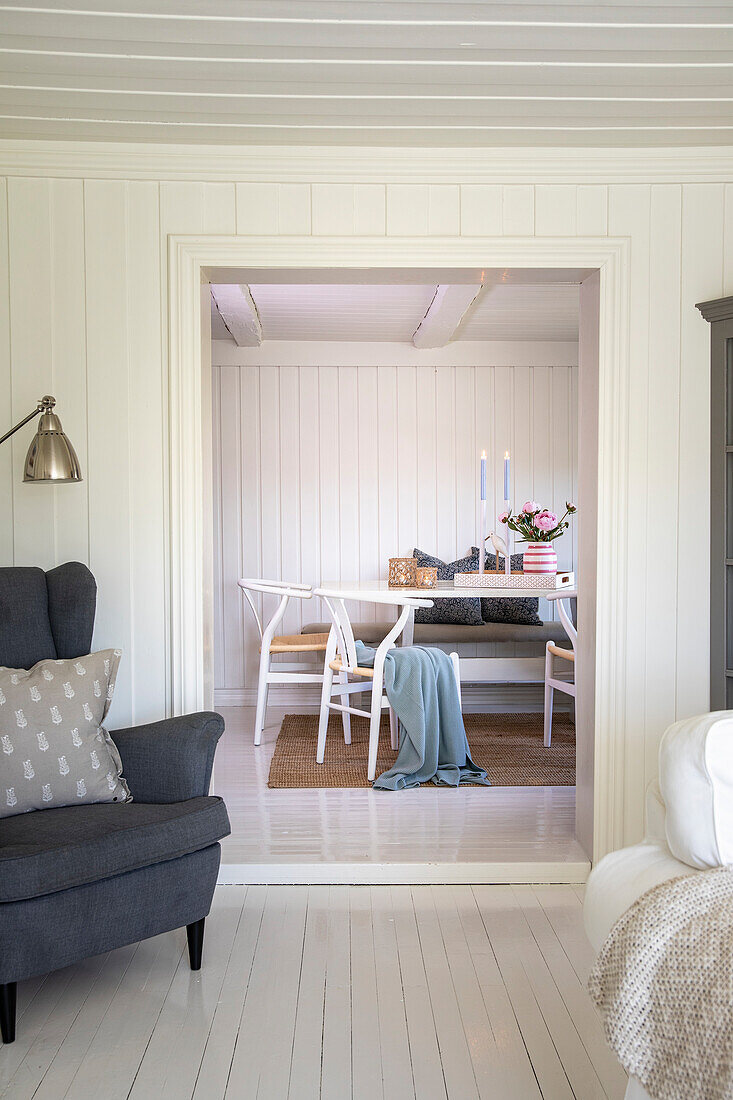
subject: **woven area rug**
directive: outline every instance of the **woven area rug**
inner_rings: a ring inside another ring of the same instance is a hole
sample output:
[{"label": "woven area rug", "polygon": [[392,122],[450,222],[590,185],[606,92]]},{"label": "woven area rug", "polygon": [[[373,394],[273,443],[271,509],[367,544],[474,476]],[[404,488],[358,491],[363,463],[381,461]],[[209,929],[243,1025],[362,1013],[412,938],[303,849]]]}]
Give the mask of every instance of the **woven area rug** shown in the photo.
[{"label": "woven area rug", "polygon": [[[552,744],[548,750],[543,745],[543,713],[464,714],[464,720],[472,757],[476,764],[485,768],[493,786],[571,786],[575,784],[575,732],[573,722],[564,714],[556,714],[553,721]],[[371,786],[367,779],[368,721],[362,717],[352,717],[352,744],[344,745],[340,715],[330,717],[324,764],[318,765],[315,759],[318,723],[318,716],[314,714],[285,715],[277,740],[267,783],[270,788],[363,788]],[[392,766],[396,754],[390,747],[388,718],[386,712],[382,717],[377,768],[378,775]]]}]

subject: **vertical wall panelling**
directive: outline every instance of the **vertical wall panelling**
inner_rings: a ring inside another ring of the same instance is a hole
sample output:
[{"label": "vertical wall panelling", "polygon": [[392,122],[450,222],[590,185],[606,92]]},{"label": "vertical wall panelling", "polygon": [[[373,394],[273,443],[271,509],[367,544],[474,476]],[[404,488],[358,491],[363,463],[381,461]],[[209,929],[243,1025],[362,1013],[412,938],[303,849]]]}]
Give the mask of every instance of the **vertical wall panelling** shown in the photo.
[{"label": "vertical wall panelling", "polygon": [[727,183],[724,188],[724,235],[723,258],[724,263],[723,282],[723,295],[727,296],[733,294],[733,183]]},{"label": "vertical wall panelling", "polygon": [[428,185],[389,184],[387,188],[386,222],[387,234],[401,236],[427,236],[429,231],[430,192],[432,188]]},{"label": "vertical wall panelling", "polygon": [[[12,385],[12,409],[17,420],[33,408],[42,395],[53,392],[53,360],[52,347],[53,313],[52,304],[54,292],[51,255],[51,181],[42,179],[10,179],[8,183],[9,243]],[[34,429],[29,424],[10,443],[13,457],[14,529],[14,560],[17,565],[37,564],[46,569],[55,564],[54,493],[65,487],[46,484],[23,484],[22,478],[25,455]]]},{"label": "vertical wall panelling", "polygon": [[574,236],[577,231],[576,187],[572,185],[538,185],[535,189],[535,233],[539,236]]},{"label": "vertical wall panelling", "polygon": [[695,307],[695,302],[716,298],[722,295],[723,257],[724,193],[722,184],[710,186],[691,184],[683,187],[681,258],[681,357],[679,440],[679,491],[677,600],[678,613],[677,650],[678,671],[684,668],[686,675],[677,677],[677,711],[682,715],[704,712],[709,706],[709,624],[706,609],[701,608],[700,594],[709,592],[709,403],[710,399],[709,358],[710,336],[709,327]]},{"label": "vertical wall panelling", "polygon": [[[380,523],[380,495],[378,445],[375,430],[381,415],[378,396],[378,367],[364,367],[356,370],[357,394],[356,413],[358,420],[358,461],[357,480],[358,486],[359,578],[365,581],[382,573],[379,541]],[[374,605],[365,605],[361,607],[360,619],[376,618]]]},{"label": "vertical wall panelling", "polygon": [[77,180],[54,180],[50,187],[50,275],[52,286],[51,354],[53,389],[64,428],[76,448],[85,481],[53,488],[54,515],[48,518],[53,524],[55,535],[55,561],[88,560],[88,535],[89,531],[87,461],[87,390],[85,314],[84,229],[83,183]]},{"label": "vertical wall panelling", "polygon": [[[236,463],[238,458],[242,472],[241,481],[241,504],[242,528],[240,537],[241,553],[240,575],[260,577],[266,574],[262,559],[262,492],[260,406],[260,375],[258,370],[247,367],[240,369],[239,421],[240,425],[240,452],[232,459]],[[236,591],[230,581],[225,590],[226,599],[237,606],[245,648],[245,661],[248,667],[257,668],[259,657],[259,639],[251,610],[240,591]],[[227,675],[231,675],[233,683],[244,685],[244,663],[231,654]],[[258,604],[262,611],[262,597]],[[271,601],[265,610],[272,608]],[[216,451],[214,466],[216,470]]]},{"label": "vertical wall panelling", "polygon": [[130,436],[129,475],[132,507],[130,520],[131,572],[131,658],[135,669],[133,718],[140,721],[159,719],[167,710],[168,636],[165,613],[167,603],[165,526],[160,521],[165,512],[165,424],[167,420],[167,401],[162,385],[150,386],[150,379],[159,378],[162,358],[160,312],[161,283],[160,264],[159,191],[155,182],[137,181],[127,184],[126,267],[133,277],[127,279],[129,400],[134,413],[134,430]]},{"label": "vertical wall panelling", "polygon": [[[654,410],[648,421],[648,450],[644,508],[646,517],[663,515],[665,531],[676,532],[678,527],[678,487],[680,399],[680,358],[681,216],[682,190],[679,185],[654,185],[651,190],[649,328],[648,384]],[[645,678],[645,779],[648,783],[656,774],[658,746],[662,735],[676,715],[677,653],[677,591],[670,588],[669,578],[677,574],[678,542],[676,537],[657,537],[654,533],[646,541],[645,587],[646,593],[646,621],[645,626],[646,668],[655,672]]]},{"label": "vertical wall panelling", "polygon": [[[319,386],[319,368],[310,366],[299,368],[299,406],[297,410],[299,421],[298,429],[300,480],[300,567],[302,577],[316,578],[321,576],[320,513],[320,489],[321,479],[319,441],[320,435]],[[303,605],[302,614],[304,622],[316,621],[318,613],[315,600]],[[256,368],[250,368],[255,375]]]},{"label": "vertical wall panelling", "polygon": [[[255,690],[258,649],[255,624],[239,596],[236,581],[242,575],[262,575],[307,582],[369,580],[385,576],[388,557],[409,554],[415,545],[449,560],[465,553],[478,537],[478,453],[483,446],[494,459],[495,482],[488,485],[488,523],[491,530],[501,506],[503,452],[512,448],[517,504],[533,494],[560,507],[571,495],[574,481],[574,367],[325,367],[213,366],[214,406],[215,557],[222,596],[215,602],[217,643],[216,684],[224,700],[251,698],[230,693]],[[304,604],[292,602],[282,632],[298,632],[304,623],[327,618],[317,600]],[[351,611],[360,618],[390,619],[390,610],[354,605]],[[561,552],[568,567],[573,567],[572,542],[567,538]],[[550,618],[552,610],[544,603],[540,613]]]},{"label": "vertical wall panelling", "polygon": [[[12,390],[10,334],[9,261],[7,183],[3,177],[0,181],[0,395],[0,434],[5,434],[17,418],[12,403]],[[6,565],[14,563],[14,550],[13,545],[14,531],[13,516],[14,482],[12,463],[12,446],[9,441],[0,448],[0,514],[3,518],[0,528],[0,563]]]},{"label": "vertical wall panelling", "polygon": [[[279,369],[280,447],[280,468],[281,472],[280,521],[283,543],[281,576],[286,579],[302,575],[301,551],[302,544],[301,523],[301,491],[302,477],[300,467],[301,450],[300,443],[300,380],[298,367],[287,366]],[[302,625],[301,613],[304,605],[299,601],[290,601],[282,626],[282,633],[298,633]]]},{"label": "vertical wall panelling", "polygon": [[498,185],[479,185],[464,185],[461,189],[461,234],[472,236],[489,236],[500,235],[502,230],[502,187]]},{"label": "vertical wall panelling", "polygon": [[535,231],[535,188],[528,184],[502,186],[502,231],[504,236],[532,236]]},{"label": "vertical wall panelling", "polygon": [[[628,478],[630,490],[628,527],[631,537],[627,600],[629,621],[645,622],[647,597],[645,567],[647,538],[646,495],[641,489],[647,482],[649,397],[647,364],[649,356],[650,245],[650,212],[651,188],[647,185],[622,185],[609,188],[609,232],[613,235],[634,237],[631,258],[633,292],[629,304],[630,313],[629,334],[630,349]],[[643,629],[630,630],[626,642],[626,674],[630,692],[639,702],[639,708],[627,726],[627,763],[624,800],[628,807],[630,835],[638,836],[643,827],[644,785],[644,764],[643,760],[646,675],[645,663],[646,655]]]},{"label": "vertical wall panelling", "polygon": [[[144,638],[132,640],[131,541],[131,520],[136,508],[130,492],[130,450],[134,426],[130,392],[129,345],[134,322],[128,313],[128,263],[126,238],[128,227],[128,183],[116,181],[85,181],[85,245],[87,292],[87,344],[89,423],[89,510],[90,566],[98,582],[95,646],[100,649],[112,646],[123,650],[113,703],[112,726],[134,719],[135,668],[133,646],[146,646]],[[147,440],[135,438],[135,445],[146,448]]]},{"label": "vertical wall panelling", "polygon": [[458,552],[456,521],[456,492],[455,459],[456,434],[454,374],[452,368],[440,367],[435,370],[435,404],[439,414],[436,418],[435,430],[436,438],[436,468],[435,489],[441,507],[436,507],[436,554],[446,560],[454,560]]}]

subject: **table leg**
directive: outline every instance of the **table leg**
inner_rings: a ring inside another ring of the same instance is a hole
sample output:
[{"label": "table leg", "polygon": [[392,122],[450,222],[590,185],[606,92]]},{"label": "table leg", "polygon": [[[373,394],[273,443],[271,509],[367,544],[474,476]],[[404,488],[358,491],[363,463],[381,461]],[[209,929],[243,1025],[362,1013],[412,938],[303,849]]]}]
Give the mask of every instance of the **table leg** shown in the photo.
[{"label": "table leg", "polygon": [[409,615],[399,640],[399,645],[405,647],[413,645],[414,631],[414,608],[410,607]]}]

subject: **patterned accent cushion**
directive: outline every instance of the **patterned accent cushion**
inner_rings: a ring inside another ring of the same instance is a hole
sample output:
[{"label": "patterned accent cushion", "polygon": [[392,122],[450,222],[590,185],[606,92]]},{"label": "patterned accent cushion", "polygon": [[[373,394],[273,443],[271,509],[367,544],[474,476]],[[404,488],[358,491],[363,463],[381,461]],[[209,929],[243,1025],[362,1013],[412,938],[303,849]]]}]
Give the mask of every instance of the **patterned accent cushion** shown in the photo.
[{"label": "patterned accent cushion", "polygon": [[[483,621],[481,615],[481,601],[476,598],[443,598],[436,599],[432,608],[417,609],[415,613],[415,623],[459,624],[464,625],[481,625]],[[471,554],[454,562],[446,563],[441,559],[428,555],[416,548],[413,553],[419,567],[429,566],[437,568],[439,580],[452,580],[456,572],[466,572],[478,569],[478,551],[475,547]],[[425,592],[427,599],[431,593]]]},{"label": "patterned accent cushion", "polygon": [[102,724],[111,704],[121,650],[107,650],[75,659],[40,661],[29,670],[0,668],[0,817],[7,817],[37,809],[102,802],[126,802],[132,797],[121,774],[122,766],[117,748]]},{"label": "patterned accent cushion", "polygon": [[[533,626],[541,625],[542,621],[538,613],[539,599],[530,597],[510,599],[493,597],[481,599],[481,611],[483,623],[508,623]],[[523,554],[511,554],[511,569],[520,572],[523,568]],[[490,570],[496,569],[496,554],[486,554],[485,569]],[[504,559],[502,555],[499,559],[499,566],[503,569]],[[472,548],[472,552],[478,553],[478,548]]]}]

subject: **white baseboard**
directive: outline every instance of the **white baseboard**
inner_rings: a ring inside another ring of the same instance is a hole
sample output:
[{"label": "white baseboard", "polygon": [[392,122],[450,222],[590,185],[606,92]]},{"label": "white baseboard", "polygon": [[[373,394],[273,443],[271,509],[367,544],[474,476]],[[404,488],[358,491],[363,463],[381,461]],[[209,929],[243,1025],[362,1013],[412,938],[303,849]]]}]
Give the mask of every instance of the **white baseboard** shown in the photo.
[{"label": "white baseboard", "polygon": [[583,859],[564,862],[542,862],[538,861],[470,863],[345,863],[221,864],[218,885],[366,885],[513,884],[542,883],[580,884],[586,882],[591,864]]},{"label": "white baseboard", "polygon": [[[467,712],[543,712],[543,684],[504,684],[478,685],[462,685],[463,710]],[[317,713],[319,708],[319,689],[296,685],[292,687],[271,687],[269,695],[269,706],[282,708],[296,708],[303,713]],[[256,689],[228,689],[224,688],[215,690],[214,703],[216,708],[237,707],[254,707],[256,703]],[[555,710],[569,710],[569,699],[556,692]]]}]

